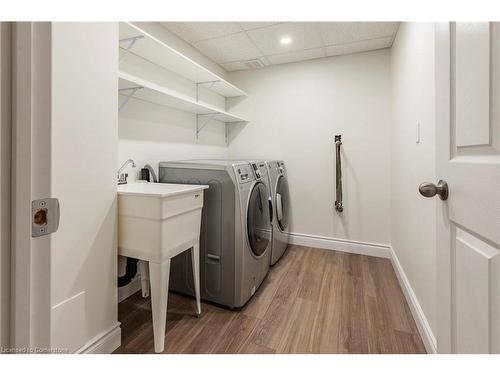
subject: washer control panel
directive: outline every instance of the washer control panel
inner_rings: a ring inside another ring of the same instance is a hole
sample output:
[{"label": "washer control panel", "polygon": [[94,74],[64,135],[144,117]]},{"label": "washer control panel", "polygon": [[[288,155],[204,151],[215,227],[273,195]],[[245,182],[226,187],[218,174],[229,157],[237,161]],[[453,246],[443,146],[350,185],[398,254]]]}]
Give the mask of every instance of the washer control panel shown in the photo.
[{"label": "washer control panel", "polygon": [[256,163],[252,163],[252,168],[253,168],[256,179],[260,180],[262,178],[261,171],[259,168],[259,165]]},{"label": "washer control panel", "polygon": [[253,174],[250,165],[239,165],[235,167],[236,169],[237,174],[239,183],[245,183],[250,181],[253,180]]},{"label": "washer control panel", "polygon": [[264,162],[254,162],[256,163],[251,163],[256,179],[260,180],[265,179],[267,180],[268,173],[266,163]]}]

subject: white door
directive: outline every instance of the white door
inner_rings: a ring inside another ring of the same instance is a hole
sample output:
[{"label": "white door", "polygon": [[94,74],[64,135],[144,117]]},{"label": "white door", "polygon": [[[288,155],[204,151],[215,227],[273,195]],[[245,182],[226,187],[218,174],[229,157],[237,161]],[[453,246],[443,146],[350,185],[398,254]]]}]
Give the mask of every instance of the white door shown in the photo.
[{"label": "white door", "polygon": [[500,25],[492,23],[447,23],[436,25],[436,147],[437,176],[448,183],[450,197],[438,204],[437,223],[437,252],[438,324],[437,341],[439,353],[500,353],[500,167]]}]

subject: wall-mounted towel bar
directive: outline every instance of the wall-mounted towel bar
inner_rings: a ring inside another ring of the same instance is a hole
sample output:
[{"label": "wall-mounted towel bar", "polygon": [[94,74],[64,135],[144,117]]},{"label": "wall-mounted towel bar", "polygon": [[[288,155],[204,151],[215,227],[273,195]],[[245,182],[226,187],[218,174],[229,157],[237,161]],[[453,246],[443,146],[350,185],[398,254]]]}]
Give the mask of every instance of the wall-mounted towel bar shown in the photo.
[{"label": "wall-mounted towel bar", "polygon": [[343,212],[342,191],[342,179],[341,158],[341,154],[340,150],[342,143],[341,139],[341,135],[335,135],[334,142],[335,140],[336,158],[336,193],[335,210],[338,212]]}]

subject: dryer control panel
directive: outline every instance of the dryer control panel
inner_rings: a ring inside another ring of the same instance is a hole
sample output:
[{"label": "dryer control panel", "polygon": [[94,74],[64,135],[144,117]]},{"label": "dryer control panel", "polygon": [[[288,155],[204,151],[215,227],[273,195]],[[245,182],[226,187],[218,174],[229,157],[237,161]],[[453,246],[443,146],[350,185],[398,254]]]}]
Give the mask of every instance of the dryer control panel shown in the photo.
[{"label": "dryer control panel", "polygon": [[265,163],[261,162],[259,163],[251,163],[256,179],[261,180],[263,176],[263,174],[267,173],[266,171],[266,167]]},{"label": "dryer control panel", "polygon": [[239,183],[245,183],[253,180],[253,174],[250,165],[237,165],[235,167],[238,178]]}]

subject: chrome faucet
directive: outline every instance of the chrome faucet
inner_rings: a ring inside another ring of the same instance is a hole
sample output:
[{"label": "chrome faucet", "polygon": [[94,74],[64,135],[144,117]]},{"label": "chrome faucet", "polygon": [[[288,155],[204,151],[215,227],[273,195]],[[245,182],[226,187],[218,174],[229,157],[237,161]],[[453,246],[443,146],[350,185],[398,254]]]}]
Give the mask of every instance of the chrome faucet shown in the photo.
[{"label": "chrome faucet", "polygon": [[135,162],[131,159],[127,159],[123,164],[118,170],[117,173],[117,183],[120,184],[126,184],[128,175],[127,173],[121,173],[130,163],[134,169],[136,166]]}]

